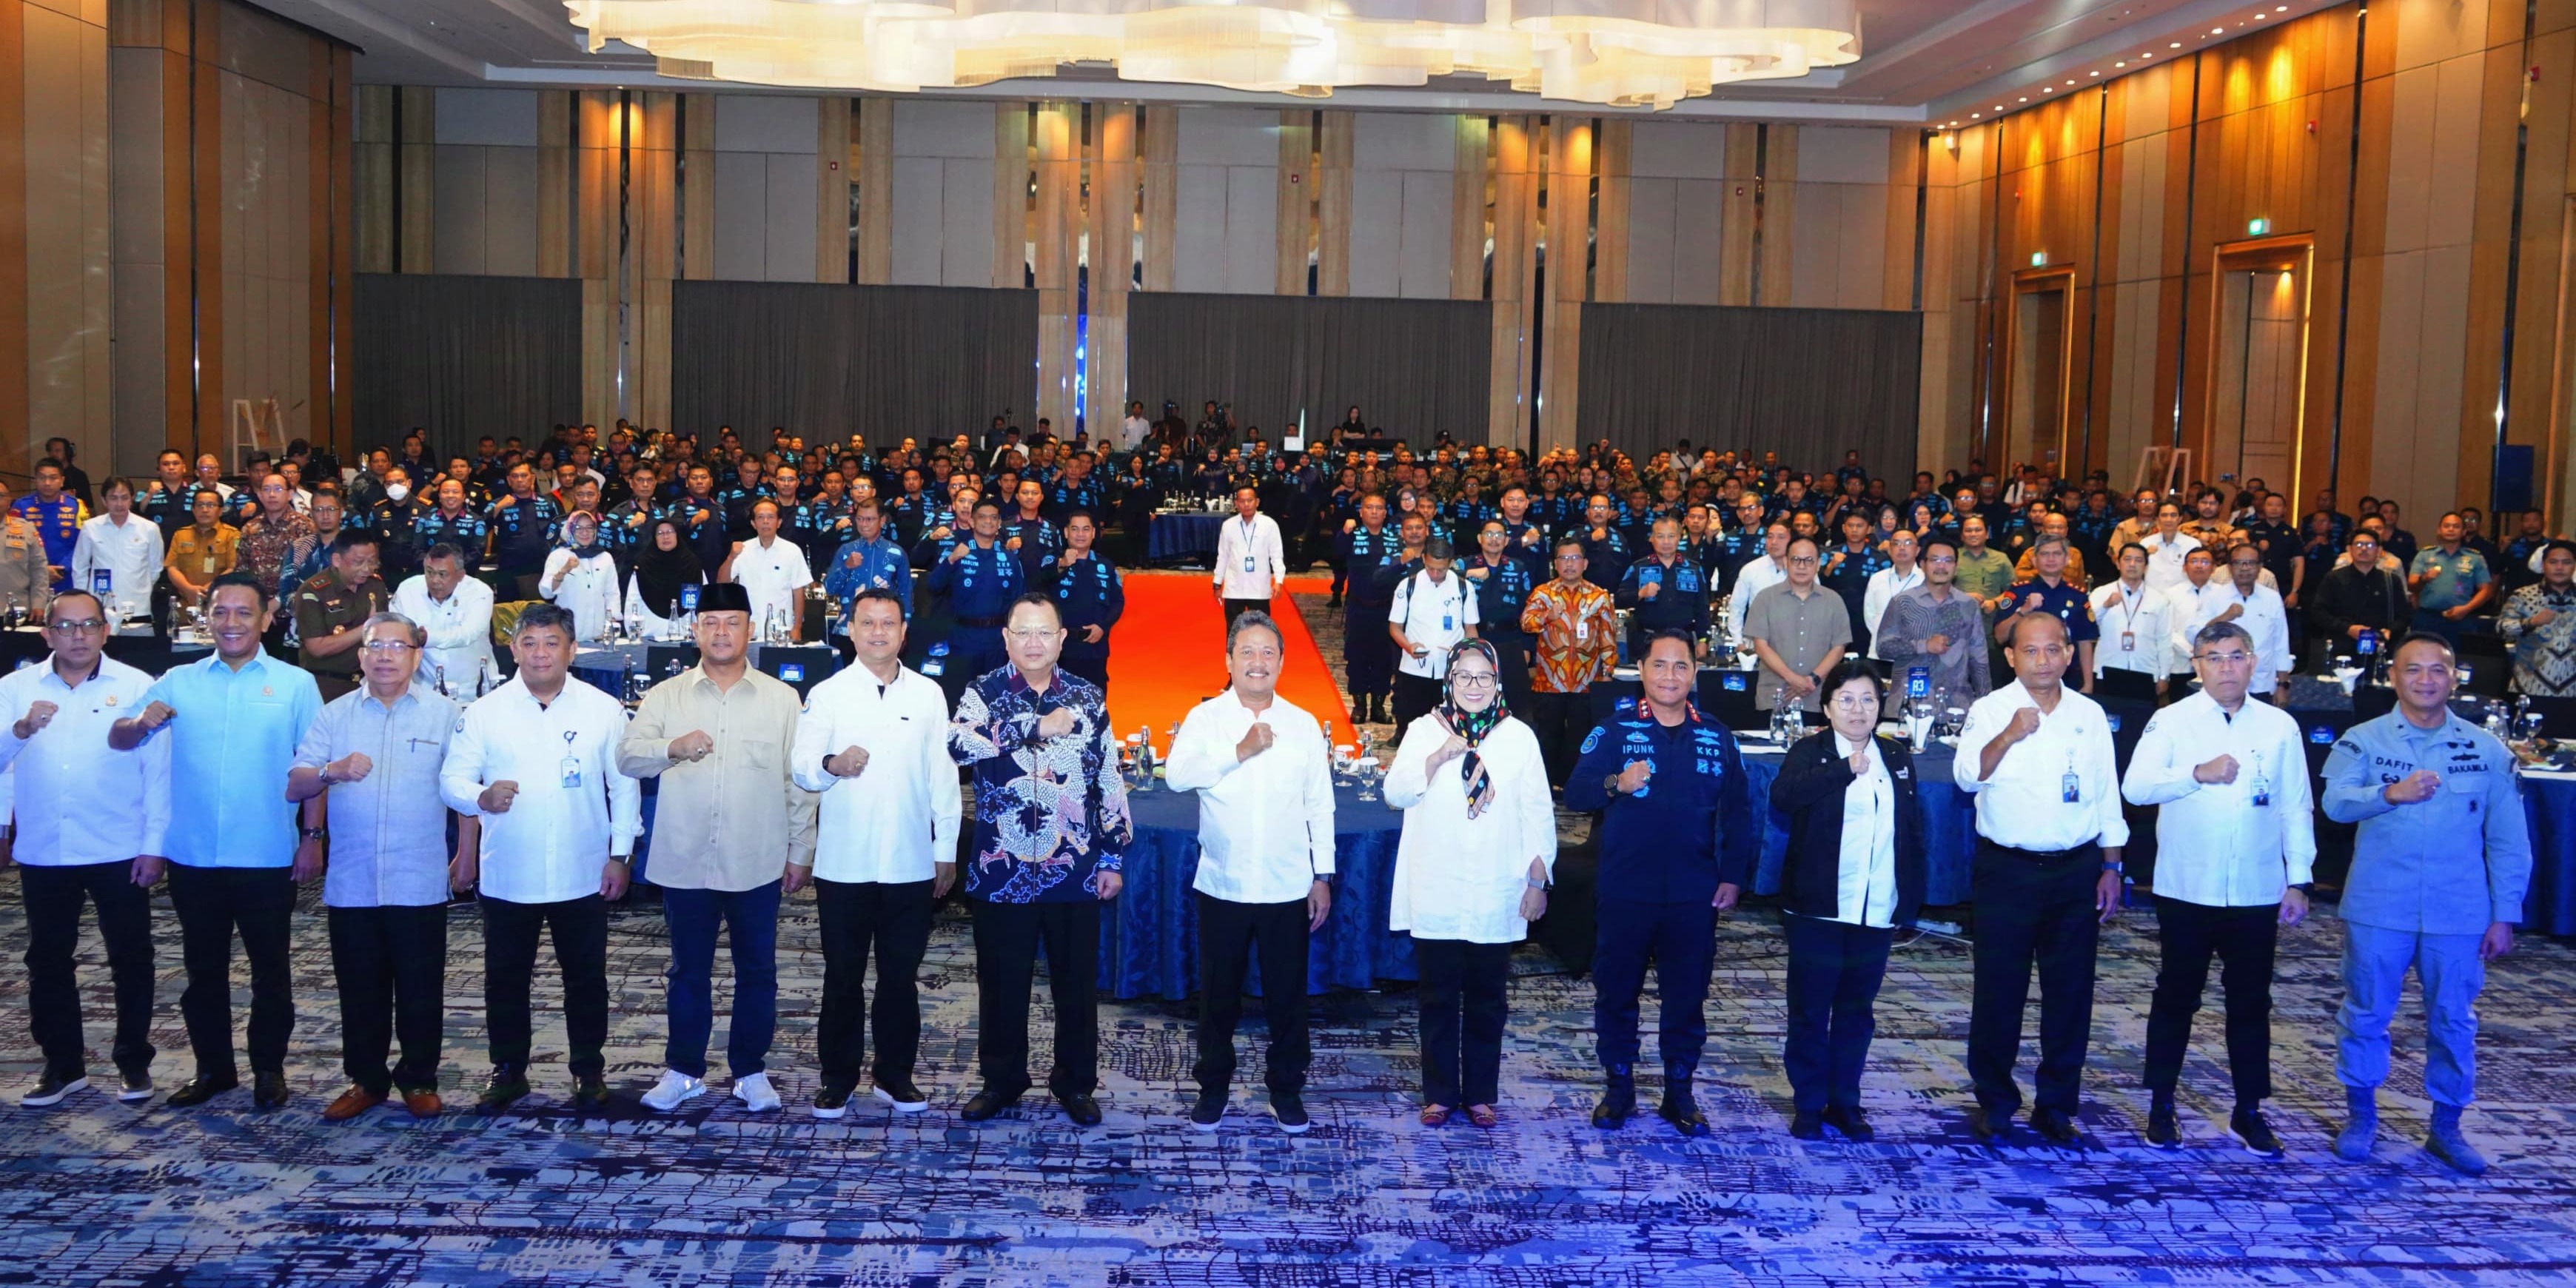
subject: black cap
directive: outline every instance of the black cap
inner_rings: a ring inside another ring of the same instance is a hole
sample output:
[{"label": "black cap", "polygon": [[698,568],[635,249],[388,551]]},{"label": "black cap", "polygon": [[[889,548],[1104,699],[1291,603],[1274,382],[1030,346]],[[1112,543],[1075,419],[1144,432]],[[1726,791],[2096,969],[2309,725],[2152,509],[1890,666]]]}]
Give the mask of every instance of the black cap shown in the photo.
[{"label": "black cap", "polygon": [[721,582],[707,585],[702,589],[696,611],[700,614],[731,611],[748,614],[752,613],[752,604],[747,590],[737,583]]}]

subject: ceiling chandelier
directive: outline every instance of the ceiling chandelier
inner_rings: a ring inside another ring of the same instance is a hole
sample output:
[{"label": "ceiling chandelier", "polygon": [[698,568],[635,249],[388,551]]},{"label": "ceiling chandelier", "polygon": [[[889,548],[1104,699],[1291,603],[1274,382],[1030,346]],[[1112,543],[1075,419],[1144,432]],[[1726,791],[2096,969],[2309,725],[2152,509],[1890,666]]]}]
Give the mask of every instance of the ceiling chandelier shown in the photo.
[{"label": "ceiling chandelier", "polygon": [[1348,86],[1423,86],[1431,77],[1474,73],[1550,99],[1657,110],[1729,82],[1795,77],[1859,57],[1857,0],[823,0],[564,0],[594,52],[613,39],[653,53],[663,76],[899,93],[1054,75],[1063,63],[1106,63],[1127,80],[1188,83],[1314,97]]}]

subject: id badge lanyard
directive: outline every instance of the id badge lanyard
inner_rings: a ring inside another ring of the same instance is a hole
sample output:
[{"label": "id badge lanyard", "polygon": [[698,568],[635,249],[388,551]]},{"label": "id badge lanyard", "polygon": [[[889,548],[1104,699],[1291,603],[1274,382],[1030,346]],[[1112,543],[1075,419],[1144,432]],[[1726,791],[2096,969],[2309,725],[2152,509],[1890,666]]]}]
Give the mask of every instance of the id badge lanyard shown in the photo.
[{"label": "id badge lanyard", "polygon": [[571,749],[577,735],[576,731],[566,730],[562,736],[566,745],[566,753],[559,762],[559,778],[561,787],[568,789],[579,789],[582,784],[582,773],[580,759],[573,754]]},{"label": "id badge lanyard", "polygon": [[2081,803],[2081,780],[2075,769],[2075,752],[2071,747],[2066,754],[2066,770],[2061,781],[2062,800],[2066,803]]}]

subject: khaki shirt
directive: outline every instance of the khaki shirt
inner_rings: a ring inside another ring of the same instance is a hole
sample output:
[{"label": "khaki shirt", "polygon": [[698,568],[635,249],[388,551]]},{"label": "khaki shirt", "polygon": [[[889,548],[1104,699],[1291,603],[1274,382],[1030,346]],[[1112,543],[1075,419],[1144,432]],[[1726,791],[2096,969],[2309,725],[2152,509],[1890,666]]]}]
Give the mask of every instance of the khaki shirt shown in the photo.
[{"label": "khaki shirt", "polygon": [[382,579],[372,576],[354,588],[345,585],[336,571],[324,571],[295,588],[291,604],[299,641],[299,664],[315,674],[347,678],[357,676],[361,650],[353,647],[331,656],[315,656],[309,642],[363,622],[371,615],[389,608],[391,594]]},{"label": "khaki shirt", "polygon": [[[811,865],[815,847],[817,797],[792,783],[789,758],[802,703],[792,686],[751,669],[728,691],[722,691],[699,666],[652,686],[619,744],[618,769],[630,777],[661,776],[649,863],[651,881],[666,888],[746,891],[780,879],[787,864]],[[696,730],[714,739],[714,749],[704,760],[683,763],[668,756],[671,741]]]},{"label": "khaki shirt", "polygon": [[34,526],[24,519],[12,515],[0,520],[0,607],[23,606],[33,616],[41,616],[50,597],[52,577],[42,540]]},{"label": "khaki shirt", "polygon": [[232,570],[237,557],[238,529],[229,524],[218,522],[212,537],[201,537],[192,523],[179,529],[170,536],[165,556],[164,568],[178,571],[201,590],[215,578]]}]

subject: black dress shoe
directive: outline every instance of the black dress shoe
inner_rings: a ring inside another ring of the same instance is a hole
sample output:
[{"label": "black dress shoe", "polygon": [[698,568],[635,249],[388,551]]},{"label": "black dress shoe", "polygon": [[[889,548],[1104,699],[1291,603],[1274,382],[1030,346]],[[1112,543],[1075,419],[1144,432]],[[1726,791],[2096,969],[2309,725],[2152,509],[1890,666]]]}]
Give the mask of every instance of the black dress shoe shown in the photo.
[{"label": "black dress shoe", "polygon": [[1991,1112],[1982,1107],[1973,1107],[1967,1112],[1966,1125],[1973,1140],[1982,1146],[2001,1146],[2008,1143],[2011,1132],[2011,1117],[2009,1113]]},{"label": "black dress shoe", "polygon": [[503,1064],[494,1068],[485,1088],[477,1098],[477,1111],[486,1114],[503,1113],[531,1093],[531,1089],[523,1069],[515,1065]]},{"label": "black dress shoe", "polygon": [[2083,1148],[2080,1133],[2068,1116],[2061,1111],[2050,1109],[2034,1110],[2030,1120],[2032,1128],[2049,1143],[2062,1147]]},{"label": "black dress shoe", "polygon": [[287,1081],[281,1071],[254,1071],[254,1107],[263,1111],[280,1107],[288,1100],[290,1093]]},{"label": "black dress shoe", "polygon": [[1658,1106],[1658,1115],[1673,1126],[1685,1137],[1707,1137],[1710,1133],[1710,1125],[1698,1106],[1692,1093],[1686,1086],[1677,1089],[1669,1090]]},{"label": "black dress shoe", "polygon": [[1823,1139],[1824,1133],[1823,1119],[1815,1110],[1797,1110],[1794,1116],[1790,1129],[1793,1138],[1811,1141]]},{"label": "black dress shoe", "polygon": [[1875,1132],[1862,1110],[1855,1106],[1829,1106],[1821,1113],[1822,1121],[1848,1140],[1857,1143],[1866,1143],[1874,1140]]},{"label": "black dress shoe", "polygon": [[1614,1082],[1604,1093],[1591,1115],[1591,1122],[1597,1128],[1612,1130],[1620,1129],[1635,1112],[1636,1102],[1633,1086]]},{"label": "black dress shoe", "polygon": [[572,1100],[573,1107],[578,1112],[587,1114],[603,1112],[610,1108],[612,1101],[611,1093],[602,1075],[592,1074],[578,1077]]},{"label": "black dress shoe", "polygon": [[960,1110],[961,1119],[968,1122],[983,1122],[1017,1106],[1025,1093],[1011,1093],[1006,1095],[988,1088],[975,1093]]},{"label": "black dress shoe", "polygon": [[206,1103],[216,1096],[235,1089],[240,1085],[236,1076],[213,1078],[200,1076],[186,1082],[168,1096],[167,1103],[173,1107],[190,1108]]},{"label": "black dress shoe", "polygon": [[1087,1127],[1098,1126],[1104,1118],[1094,1095],[1087,1093],[1074,1093],[1058,1096],[1059,1104],[1070,1121],[1078,1126]]}]

